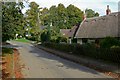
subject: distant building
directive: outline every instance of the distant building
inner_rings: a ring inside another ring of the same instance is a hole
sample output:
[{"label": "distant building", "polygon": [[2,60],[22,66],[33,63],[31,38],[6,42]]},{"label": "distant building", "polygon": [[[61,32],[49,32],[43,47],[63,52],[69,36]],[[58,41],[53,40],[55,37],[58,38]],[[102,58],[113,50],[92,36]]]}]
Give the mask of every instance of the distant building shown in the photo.
[{"label": "distant building", "polygon": [[68,38],[68,41],[71,45],[72,41],[70,41],[74,38],[76,33],[79,26],[75,25],[77,26],[73,26],[72,29],[60,29],[60,34],[61,32],[62,36]]},{"label": "distant building", "polygon": [[69,33],[70,29],[60,29],[60,32],[63,37],[69,38]]}]

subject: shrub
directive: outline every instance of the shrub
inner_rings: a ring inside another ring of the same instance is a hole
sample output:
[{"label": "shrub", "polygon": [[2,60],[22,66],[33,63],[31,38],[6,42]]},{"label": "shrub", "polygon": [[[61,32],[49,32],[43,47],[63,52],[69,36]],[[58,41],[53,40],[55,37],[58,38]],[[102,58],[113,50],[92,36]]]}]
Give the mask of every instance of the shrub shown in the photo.
[{"label": "shrub", "polygon": [[116,48],[120,48],[120,46],[114,46],[116,45],[110,47],[113,49]]},{"label": "shrub", "polygon": [[107,61],[118,63],[120,63],[120,59],[119,61],[120,57],[120,47],[108,48],[97,48],[92,44],[86,44],[82,45],[78,44],[67,44],[63,43],[65,44],[61,43],[46,43],[42,44],[43,46],[54,49],[65,52],[69,54],[75,55],[78,56],[82,56],[80,55],[93,58]]},{"label": "shrub", "polygon": [[33,41],[35,41],[35,37],[33,36],[28,36],[30,37],[26,37],[26,39]]},{"label": "shrub", "polygon": [[56,39],[56,43],[64,42],[67,43],[67,38],[63,37],[59,37]]},{"label": "shrub", "polygon": [[113,46],[120,46],[120,41],[115,38],[109,37],[104,38],[106,39],[101,40],[100,45],[102,48],[111,48]]}]

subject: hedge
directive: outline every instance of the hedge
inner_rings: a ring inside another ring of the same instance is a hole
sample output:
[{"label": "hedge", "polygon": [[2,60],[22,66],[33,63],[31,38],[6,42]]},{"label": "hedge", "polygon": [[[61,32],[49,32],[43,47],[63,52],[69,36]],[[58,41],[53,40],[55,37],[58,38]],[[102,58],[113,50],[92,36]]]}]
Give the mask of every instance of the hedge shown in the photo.
[{"label": "hedge", "polygon": [[63,44],[51,43],[43,43],[42,45],[46,47],[54,49],[65,52],[69,54],[75,55],[78,56],[82,56],[80,55],[90,57],[95,59],[99,59],[102,60],[116,63],[120,63],[120,47],[118,48],[97,48],[93,45],[89,44],[79,45],[81,44],[65,44],[61,43]]}]

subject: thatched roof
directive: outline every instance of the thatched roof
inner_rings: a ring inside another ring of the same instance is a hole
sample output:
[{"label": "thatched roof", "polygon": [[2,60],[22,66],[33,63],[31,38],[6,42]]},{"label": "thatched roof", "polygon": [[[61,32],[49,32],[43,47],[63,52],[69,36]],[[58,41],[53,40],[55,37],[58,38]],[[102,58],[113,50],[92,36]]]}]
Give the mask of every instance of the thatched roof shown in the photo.
[{"label": "thatched roof", "polygon": [[75,36],[76,31],[78,28],[78,26],[73,26],[72,29],[60,29],[61,34],[65,37],[72,38]]},{"label": "thatched roof", "polygon": [[118,14],[120,14],[120,12],[115,12],[117,13],[111,13],[111,14],[99,17],[89,18],[83,21],[79,27],[77,32],[75,36],[77,38],[102,38],[110,36],[111,37],[120,37],[120,27],[119,23],[120,25],[120,20],[118,20]]},{"label": "thatched roof", "polygon": [[63,35],[61,36],[68,37],[68,32],[69,34],[70,29],[60,29],[60,33]]}]

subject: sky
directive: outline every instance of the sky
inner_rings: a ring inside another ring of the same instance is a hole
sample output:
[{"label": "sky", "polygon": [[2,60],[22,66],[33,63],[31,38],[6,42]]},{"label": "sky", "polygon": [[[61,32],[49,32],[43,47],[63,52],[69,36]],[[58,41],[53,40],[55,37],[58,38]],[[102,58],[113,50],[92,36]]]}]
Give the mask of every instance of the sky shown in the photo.
[{"label": "sky", "polygon": [[[60,3],[64,4],[65,8],[66,7],[71,4],[75,5],[77,7],[83,11],[87,8],[89,9],[93,9],[94,11],[99,13],[100,15],[101,16],[107,14],[105,13],[106,11],[106,6],[109,5],[111,10],[111,12],[118,12],[118,6],[119,6],[120,6],[120,5],[119,5],[118,4],[120,0],[29,0],[29,2],[33,2],[33,1],[37,3],[37,5],[38,3],[40,7],[45,8],[45,7],[49,8],[53,5],[57,5],[56,6]],[[24,1],[24,3],[25,7],[22,11],[24,14],[26,10],[29,9],[28,3],[27,5]]]}]

